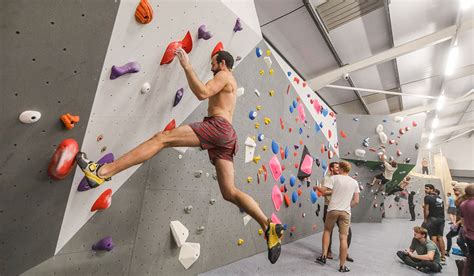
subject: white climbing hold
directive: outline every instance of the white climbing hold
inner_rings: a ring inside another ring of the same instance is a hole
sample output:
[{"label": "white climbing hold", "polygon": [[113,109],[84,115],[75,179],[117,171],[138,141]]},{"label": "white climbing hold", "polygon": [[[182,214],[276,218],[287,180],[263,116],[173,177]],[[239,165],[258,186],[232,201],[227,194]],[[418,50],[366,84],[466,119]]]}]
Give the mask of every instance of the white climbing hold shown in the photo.
[{"label": "white climbing hold", "polygon": [[378,135],[379,133],[379,138],[381,143],[384,144],[386,144],[388,139],[387,135],[383,132],[379,132]]},{"label": "white climbing hold", "polygon": [[189,205],[190,206],[186,206],[184,209],[185,213],[190,214],[192,212],[193,206]]},{"label": "white climbing hold", "polygon": [[364,157],[366,153],[366,151],[362,149],[356,149],[355,151],[355,155],[359,157]]},{"label": "white climbing hold", "polygon": [[142,94],[146,94],[146,93],[150,92],[151,88],[150,84],[147,82],[143,84],[141,88],[141,92]]},{"label": "white climbing hold", "polygon": [[249,137],[248,136],[245,142],[245,163],[247,163],[253,161],[256,145],[255,141]]},{"label": "white climbing hold", "polygon": [[211,175],[208,173],[206,173],[206,177],[209,177]]},{"label": "white climbing hold", "polygon": [[202,175],[203,171],[201,170],[194,172],[194,177],[196,178],[200,178]]},{"label": "white climbing hold", "polygon": [[41,113],[37,111],[28,110],[23,112],[19,115],[19,119],[22,123],[29,124],[34,123],[40,120],[41,116]]},{"label": "white climbing hold", "polygon": [[254,91],[257,96],[260,97],[260,93],[256,88],[255,91]]},{"label": "white climbing hold", "polygon": [[183,157],[180,153],[178,156],[178,160],[179,158],[181,160]]},{"label": "white climbing hold", "polygon": [[404,117],[399,116],[395,116],[394,119],[394,121],[398,123],[403,122],[404,118]]},{"label": "white climbing hold", "polygon": [[245,225],[249,224],[248,223],[252,218],[250,215],[247,215],[243,217],[244,226]]},{"label": "white climbing hold", "polygon": [[175,241],[178,247],[180,247],[184,245],[186,240],[189,235],[189,230],[179,221],[171,221],[170,223],[170,227]]},{"label": "white climbing hold", "polygon": [[197,229],[198,234],[202,233],[205,229],[205,226],[199,226]]},{"label": "white climbing hold", "polygon": [[198,243],[186,243],[181,247],[178,259],[185,269],[187,269],[199,258],[200,254],[200,244]]},{"label": "white climbing hold", "polygon": [[268,68],[270,69],[271,65],[272,65],[272,61],[270,57],[266,56],[265,55],[264,60]]},{"label": "white climbing hold", "polygon": [[236,92],[238,98],[239,97],[243,95],[244,95],[245,91],[245,88],[243,87],[239,87],[241,88],[238,88]]},{"label": "white climbing hold", "polygon": [[214,205],[216,203],[216,199],[211,199],[210,202],[211,205]]},{"label": "white climbing hold", "polygon": [[383,125],[379,124],[380,125],[377,125],[376,129],[376,133],[379,133],[383,131]]}]

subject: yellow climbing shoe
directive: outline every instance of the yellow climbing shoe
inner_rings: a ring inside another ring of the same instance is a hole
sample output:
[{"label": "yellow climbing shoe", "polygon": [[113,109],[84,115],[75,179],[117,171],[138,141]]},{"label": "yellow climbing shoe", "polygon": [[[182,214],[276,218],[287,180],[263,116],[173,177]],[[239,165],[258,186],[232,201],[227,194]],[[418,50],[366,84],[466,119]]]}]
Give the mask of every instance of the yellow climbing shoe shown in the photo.
[{"label": "yellow climbing shoe", "polygon": [[269,261],[273,264],[277,261],[280,255],[281,251],[281,238],[284,232],[284,228],[281,224],[277,224],[273,223],[269,220],[269,223],[266,231],[265,234],[267,240],[268,252],[268,257]]},{"label": "yellow climbing shoe", "polygon": [[91,161],[87,159],[87,155],[83,152],[78,152],[76,156],[76,161],[78,165],[85,175],[85,177],[90,187],[91,188],[95,188],[102,184],[106,181],[110,180],[110,178],[106,179],[98,176],[97,172],[102,165],[103,164],[98,164]]}]

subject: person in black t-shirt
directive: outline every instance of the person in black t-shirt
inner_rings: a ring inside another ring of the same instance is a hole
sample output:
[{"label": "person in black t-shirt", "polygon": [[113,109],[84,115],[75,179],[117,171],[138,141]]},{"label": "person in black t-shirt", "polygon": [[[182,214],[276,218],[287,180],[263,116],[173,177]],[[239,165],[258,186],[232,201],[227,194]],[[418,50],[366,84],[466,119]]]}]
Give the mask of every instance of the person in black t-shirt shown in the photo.
[{"label": "person in black t-shirt", "polygon": [[432,241],[437,245],[441,252],[441,264],[445,266],[445,245],[443,235],[445,224],[444,206],[444,202],[442,198],[437,194],[435,190],[436,190],[432,184],[425,184],[425,191],[426,195],[424,198],[424,222],[422,226],[428,230],[428,233]]},{"label": "person in black t-shirt", "polygon": [[414,195],[417,193],[413,191],[408,195],[408,201],[409,209],[411,217],[411,221],[415,221],[415,214]]}]

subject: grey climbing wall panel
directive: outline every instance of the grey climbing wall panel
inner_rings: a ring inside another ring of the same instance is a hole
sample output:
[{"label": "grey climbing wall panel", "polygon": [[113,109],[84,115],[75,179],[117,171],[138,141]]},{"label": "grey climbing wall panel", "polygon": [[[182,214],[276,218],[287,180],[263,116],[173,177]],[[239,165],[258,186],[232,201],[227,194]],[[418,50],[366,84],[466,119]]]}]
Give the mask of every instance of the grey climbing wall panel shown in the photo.
[{"label": "grey climbing wall panel", "polygon": [[[99,76],[119,2],[110,0],[95,1],[91,0],[64,1],[50,0],[46,5],[44,1],[4,0],[0,2],[0,36],[2,41],[0,52],[0,81],[1,85],[0,120],[0,224],[0,275],[15,275],[45,260],[53,255],[70,189],[71,175],[61,181],[51,181],[46,174],[48,163],[57,145],[65,138],[75,138],[80,144],[83,139],[95,93]],[[41,121],[30,125],[21,124],[18,119],[19,114],[26,110],[36,110],[42,113]],[[67,132],[58,120],[61,115],[68,112],[81,117],[81,122],[73,129]]]},{"label": "grey climbing wall panel", "polygon": [[[112,206],[92,218],[56,256],[30,270],[26,275],[49,274],[55,272],[71,275],[79,274],[79,269],[93,275],[102,275],[108,273],[131,275],[192,275],[221,266],[266,250],[265,239],[257,233],[261,226],[253,219],[245,226],[243,222],[244,214],[234,205],[224,200],[215,177],[215,170],[209,161],[207,151],[189,149],[182,155],[174,149],[165,149],[139,169],[113,197]],[[282,70],[274,65],[274,76],[260,76],[258,72],[265,65],[263,60],[251,55],[244,59],[234,72],[239,85],[245,87],[246,93],[238,99],[234,119],[234,126],[239,138],[239,151],[234,160],[235,168],[235,186],[253,197],[269,217],[273,211],[289,227],[283,239],[284,243],[290,242],[322,230],[322,216],[323,200],[319,199],[314,205],[309,201],[309,187],[298,181],[293,188],[289,183],[290,176],[298,174],[294,164],[300,162],[302,149],[300,138],[315,158],[328,162],[326,151],[321,155],[320,148],[325,140],[321,132],[316,134],[313,120],[307,117],[307,125],[295,122],[296,112],[290,114],[289,107],[297,95],[291,90],[286,94],[289,82]],[[268,180],[257,183],[257,170],[264,163],[267,167],[271,155],[271,138],[290,148],[288,159],[282,161],[288,196],[300,186],[302,193],[297,202],[276,212],[271,199],[271,191],[275,183],[269,170]],[[201,254],[198,260],[186,271],[178,261],[179,250],[172,237],[169,225],[172,220],[180,220],[190,231],[187,242],[201,243]],[[247,137],[256,136],[263,132],[265,140],[257,143],[256,155],[261,155],[260,164],[244,163],[245,149],[244,142]],[[91,244],[106,235],[112,235],[117,245],[117,251],[95,254],[89,249]],[[199,121],[207,114],[207,103],[202,103],[184,123]],[[313,168],[312,185],[322,178],[323,170],[315,164]],[[248,118],[249,110],[255,110],[257,104],[263,106],[254,122]],[[262,117],[270,117],[271,123],[266,127]],[[189,205],[194,207],[189,215],[183,209]],[[253,92],[254,88],[262,92],[259,98]],[[265,53],[266,45],[262,42],[258,45]],[[281,129],[279,121],[280,116],[286,125]],[[244,239],[244,245],[237,246],[238,239]],[[318,217],[315,213],[319,203],[321,211]],[[252,183],[247,183],[247,176],[253,177]],[[269,96],[270,89],[275,91],[274,97]],[[204,226],[204,232],[196,231],[200,226]],[[254,125],[258,120],[260,129],[255,129]],[[200,177],[194,177],[197,171],[202,171]],[[210,199],[216,199],[215,204],[210,204]],[[263,145],[268,147],[267,151],[262,150]],[[304,130],[300,136],[299,127]],[[300,146],[295,151],[294,145]],[[282,259],[285,252],[283,247]]]},{"label": "grey climbing wall panel", "polygon": [[[384,201],[385,203],[385,216],[388,218],[404,218],[408,219],[411,218],[409,211],[408,204],[408,193],[413,191],[417,194],[414,195],[415,213],[417,219],[423,219],[423,208],[422,210],[423,200],[425,195],[424,190],[424,184],[432,184],[435,188],[440,190],[443,194],[443,187],[440,179],[432,176],[415,173],[410,174],[411,179],[410,183],[405,192],[395,193],[397,194],[386,197]],[[447,206],[446,202],[444,206]]]}]

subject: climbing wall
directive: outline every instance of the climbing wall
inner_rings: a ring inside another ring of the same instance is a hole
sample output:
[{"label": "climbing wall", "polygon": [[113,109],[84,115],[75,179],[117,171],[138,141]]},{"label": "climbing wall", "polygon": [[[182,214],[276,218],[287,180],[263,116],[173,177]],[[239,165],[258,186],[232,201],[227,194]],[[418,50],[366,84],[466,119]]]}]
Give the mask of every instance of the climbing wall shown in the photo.
[{"label": "climbing wall", "polygon": [[406,190],[407,191],[402,192],[386,197],[384,201],[385,205],[385,216],[388,218],[403,218],[410,219],[411,217],[409,212],[408,203],[408,194],[412,191],[416,192],[416,195],[414,195],[415,213],[417,219],[423,219],[423,208],[422,208],[424,196],[425,196],[424,187],[425,184],[432,184],[435,188],[440,190],[442,195],[444,191],[440,178],[411,172],[409,175],[411,179],[410,183]]},{"label": "climbing wall", "polygon": [[[80,142],[85,133],[99,77],[119,4],[115,1],[62,1],[48,1],[48,5],[41,1],[2,0],[0,4],[0,61],[1,65],[0,76],[1,89],[0,114],[0,275],[16,275],[45,260],[54,254],[73,175],[70,175],[61,181],[50,180],[47,174],[48,164],[57,146],[63,139],[73,138]],[[65,113],[80,115],[80,121],[73,130],[66,131],[58,118]],[[19,120],[19,114],[27,110],[41,111],[41,119],[33,124],[22,124]]]},{"label": "climbing wall", "polygon": [[[339,150],[340,157],[351,162],[353,166],[352,175],[359,183],[361,190],[361,199],[359,205],[353,209],[352,218],[353,222],[381,222],[386,207],[384,200],[385,193],[397,186],[400,182],[412,169],[415,165],[425,119],[425,115],[423,114],[406,117],[400,117],[373,115],[360,115],[338,114],[338,128]],[[392,181],[387,183],[385,189],[381,188],[377,185],[371,185],[374,176],[383,172],[382,163],[379,159],[379,154],[384,154],[389,159],[394,159],[398,164],[398,168],[394,174]]]},{"label": "climbing wall", "polygon": [[[207,152],[190,148],[184,154],[174,149],[166,149],[140,167],[113,196],[112,206],[93,217],[59,252],[57,256],[29,270],[26,275],[48,274],[60,270],[67,274],[83,272],[99,275],[110,273],[133,275],[192,275],[221,266],[266,250],[265,240],[259,233],[260,226],[253,219],[245,223],[246,214],[242,212],[234,205],[224,200],[220,193],[214,168],[209,162]],[[300,119],[298,94],[284,71],[276,64],[271,65],[271,76],[263,57],[274,58],[274,53],[261,41],[234,71],[239,87],[243,87],[245,92],[238,99],[233,121],[239,140],[239,150],[235,160],[235,186],[253,197],[268,216],[274,213],[288,228],[282,241],[287,243],[322,230],[322,198],[311,198],[310,192],[321,177],[329,161],[326,137],[314,128],[315,121],[310,117],[305,118],[306,123]],[[186,242],[200,243],[200,256],[186,271],[178,260],[180,251],[173,239],[169,224],[175,220],[180,221],[190,231]],[[295,165],[299,165],[304,145],[315,159],[309,188],[306,181],[291,181],[292,176],[297,176],[298,170]],[[272,139],[278,144],[277,157],[285,168],[282,174],[284,179],[274,180],[268,164],[271,157],[275,155],[272,150]],[[114,238],[115,247],[111,252],[99,253],[90,250],[90,245],[108,234]],[[282,194],[289,196],[289,206],[282,204],[280,211],[276,211],[271,196],[274,185],[279,189],[288,190]],[[260,157],[245,164],[246,137],[253,138],[256,144],[254,157]],[[207,103],[202,103],[182,124],[201,120],[206,115]],[[257,174],[264,165],[267,169],[267,180],[264,173]],[[250,111],[258,112],[253,121],[249,116]],[[288,154],[281,156],[280,147],[284,150],[288,146]],[[258,48],[264,54],[260,57],[254,55]],[[285,258],[284,246],[280,262]],[[298,194],[299,189],[301,194],[293,199],[293,193]],[[255,93],[255,89],[259,91],[259,96]]]}]

